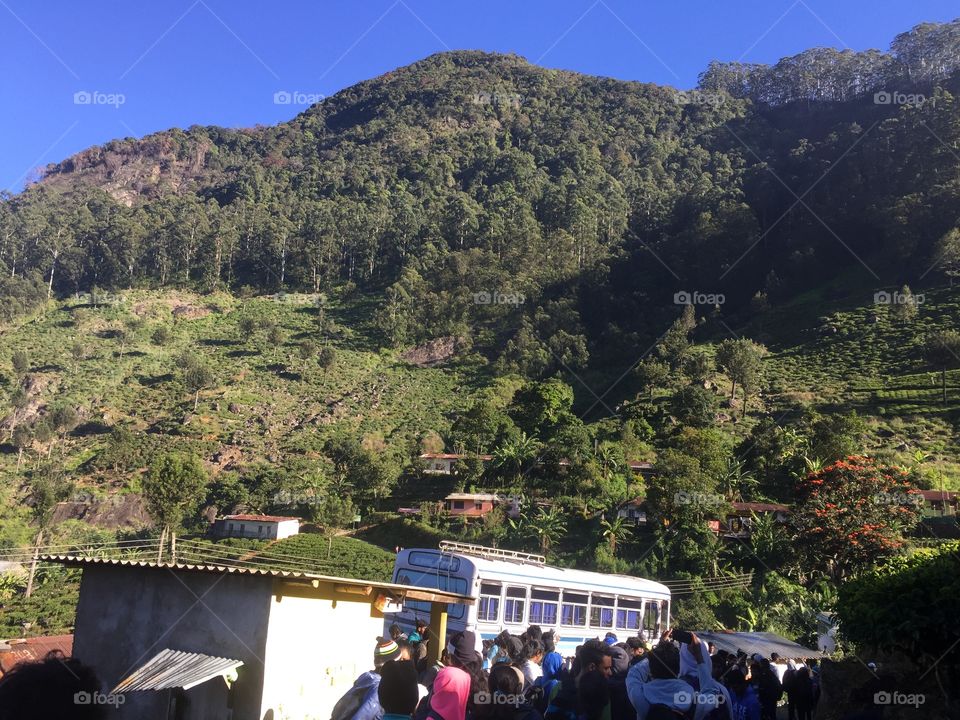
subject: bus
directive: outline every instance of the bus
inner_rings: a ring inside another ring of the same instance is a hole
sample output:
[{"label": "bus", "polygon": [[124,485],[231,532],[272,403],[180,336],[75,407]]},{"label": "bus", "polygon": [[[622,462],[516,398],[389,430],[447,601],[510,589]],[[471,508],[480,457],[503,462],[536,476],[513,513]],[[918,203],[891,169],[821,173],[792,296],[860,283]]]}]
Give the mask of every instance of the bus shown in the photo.
[{"label": "bus", "polygon": [[[471,630],[477,634],[477,642],[494,638],[504,630],[517,635],[533,624],[556,633],[557,651],[566,657],[573,655],[576,647],[591,638],[603,637],[610,631],[622,640],[635,635],[655,644],[669,625],[671,594],[665,585],[646,579],[547,566],[544,556],[442,540],[438,549],[415,548],[402,550],[397,556],[393,576],[394,583],[452,592],[473,597],[475,602],[472,606],[451,604],[448,608],[448,632]],[[386,616],[386,628],[395,622],[409,633],[418,618],[429,620],[431,605],[427,602],[407,600],[399,611]]]}]

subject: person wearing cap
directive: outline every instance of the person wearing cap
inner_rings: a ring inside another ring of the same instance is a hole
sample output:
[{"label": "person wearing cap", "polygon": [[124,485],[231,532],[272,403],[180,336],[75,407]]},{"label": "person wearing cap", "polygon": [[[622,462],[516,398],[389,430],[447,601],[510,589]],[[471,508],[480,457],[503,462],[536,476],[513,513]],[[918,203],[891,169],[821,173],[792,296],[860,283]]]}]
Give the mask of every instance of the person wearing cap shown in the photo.
[{"label": "person wearing cap", "polygon": [[382,669],[386,663],[400,659],[401,650],[393,639],[379,637],[374,652],[374,669],[360,675],[349,690],[338,700],[331,714],[331,720],[380,720],[383,715],[383,709],[379,703],[378,692]]},{"label": "person wearing cap", "polygon": [[608,645],[613,646],[618,643],[618,638],[616,634],[612,632],[607,632],[604,638],[604,642]]},{"label": "person wearing cap", "polygon": [[639,637],[629,637],[625,642],[627,652],[630,657],[630,665],[631,667],[641,661],[644,657],[647,649],[644,640]]},{"label": "person wearing cap", "polygon": [[428,624],[423,618],[417,618],[415,624],[415,631],[409,634],[408,640],[413,644],[426,642],[426,638],[428,637]]}]

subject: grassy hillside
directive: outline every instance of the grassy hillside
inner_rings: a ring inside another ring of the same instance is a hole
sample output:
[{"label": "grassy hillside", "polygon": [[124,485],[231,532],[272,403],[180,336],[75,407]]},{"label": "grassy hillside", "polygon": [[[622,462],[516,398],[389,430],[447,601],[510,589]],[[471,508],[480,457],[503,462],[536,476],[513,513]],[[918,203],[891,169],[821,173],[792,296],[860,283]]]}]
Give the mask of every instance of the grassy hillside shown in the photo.
[{"label": "grassy hillside", "polygon": [[[390,352],[373,352],[364,327],[364,301],[325,300],[328,329],[322,334],[316,327],[317,296],[258,297],[241,300],[222,293],[202,297],[188,293],[133,291],[112,296],[96,307],[86,298],[65,300],[7,327],[0,340],[0,371],[7,402],[0,471],[13,481],[2,484],[6,524],[0,533],[9,543],[22,544],[31,535],[23,526],[30,512],[16,501],[21,482],[38,468],[53,466],[75,482],[74,499],[84,501],[137,490],[141,472],[157,452],[183,449],[203,457],[213,477],[261,465],[281,467],[294,478],[316,471],[324,441],[336,435],[353,436],[400,468],[418,448],[418,438],[428,430],[445,431],[451,410],[462,406],[483,380],[466,360],[462,370],[411,366]],[[17,426],[34,427],[63,405],[77,409],[77,426],[62,437],[34,438],[24,447],[20,471],[12,430]],[[177,360],[187,353],[212,370],[212,384],[200,391],[196,410]],[[298,346],[306,340],[336,351],[329,368],[319,368],[316,356],[303,359]],[[111,443],[118,427],[130,429],[132,443],[118,469]],[[10,358],[17,351],[27,354],[29,367],[23,374],[13,371]],[[240,329],[241,319],[252,319],[259,327],[250,334]],[[278,327],[281,340],[271,343],[264,325]],[[168,333],[160,345],[153,339],[159,327]]]}]

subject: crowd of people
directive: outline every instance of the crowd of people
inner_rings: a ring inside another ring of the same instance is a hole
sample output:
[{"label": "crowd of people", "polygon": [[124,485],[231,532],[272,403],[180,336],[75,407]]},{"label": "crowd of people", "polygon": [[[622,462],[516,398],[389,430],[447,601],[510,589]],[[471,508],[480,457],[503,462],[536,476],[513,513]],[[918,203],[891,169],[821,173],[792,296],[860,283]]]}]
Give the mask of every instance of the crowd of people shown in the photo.
[{"label": "crowd of people", "polygon": [[453,633],[441,649],[439,662],[428,661],[431,636],[423,620],[409,636],[396,624],[390,630],[390,637],[377,639],[372,670],[362,674],[333,709],[332,720],[776,720],[778,707],[786,705],[789,720],[811,720],[819,695],[819,669],[816,660],[805,661],[718,650],[692,633],[668,630],[652,649],[638,636],[621,642],[614,633],[584,642],[570,658],[557,651],[555,634],[533,625],[519,636],[505,632],[479,646],[473,631]]}]

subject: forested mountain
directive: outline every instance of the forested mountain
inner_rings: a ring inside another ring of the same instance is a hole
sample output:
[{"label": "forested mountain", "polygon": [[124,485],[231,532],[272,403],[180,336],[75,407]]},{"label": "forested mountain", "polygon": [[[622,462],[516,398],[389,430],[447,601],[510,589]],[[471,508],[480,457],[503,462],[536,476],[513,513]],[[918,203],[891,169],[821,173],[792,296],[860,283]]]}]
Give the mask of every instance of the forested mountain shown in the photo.
[{"label": "forested mountain", "polygon": [[48,167],[36,184],[0,204],[0,258],[8,316],[47,297],[96,288],[159,287],[318,291],[349,282],[379,298],[376,320],[386,344],[401,346],[451,334],[500,361],[502,367],[533,376],[628,357],[660,335],[678,313],[672,294],[681,290],[725,295],[721,317],[746,319],[835,277],[858,273],[874,288],[913,280],[960,255],[939,245],[960,222],[960,21],[942,25],[922,25],[896,38],[888,53],[811,50],[771,66],[711,63],[695,92],[540,68],[517,56],[468,51],[442,53],[344,90],[280,126],[238,130],[198,126],[107,143]]}]

